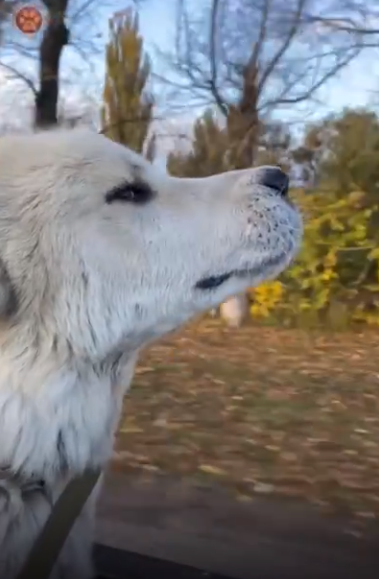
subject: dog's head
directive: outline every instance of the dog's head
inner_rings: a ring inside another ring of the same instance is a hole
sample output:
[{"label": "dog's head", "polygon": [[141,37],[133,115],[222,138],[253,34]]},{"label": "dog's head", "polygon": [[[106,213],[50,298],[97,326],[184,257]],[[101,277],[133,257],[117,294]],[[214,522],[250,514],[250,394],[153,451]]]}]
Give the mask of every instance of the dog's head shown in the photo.
[{"label": "dog's head", "polygon": [[197,313],[214,307],[227,298],[278,274],[288,265],[298,250],[302,229],[300,215],[287,199],[288,179],[277,167],[266,167],[231,172],[204,179],[177,179],[161,173],[142,157],[100,135],[82,129],[17,136],[0,138],[0,316],[14,326],[29,322],[29,327],[68,340],[74,349],[96,356],[104,356],[115,348],[131,345],[136,348],[150,339],[174,328]]}]

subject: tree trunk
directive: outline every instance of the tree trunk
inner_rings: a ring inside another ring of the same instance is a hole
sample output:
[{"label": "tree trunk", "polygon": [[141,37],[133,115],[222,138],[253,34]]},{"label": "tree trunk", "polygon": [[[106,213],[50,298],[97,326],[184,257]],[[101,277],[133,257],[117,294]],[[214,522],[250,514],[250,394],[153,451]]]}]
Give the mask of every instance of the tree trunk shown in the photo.
[{"label": "tree trunk", "polygon": [[68,44],[69,38],[69,31],[65,24],[64,19],[69,0],[44,0],[44,4],[48,11],[48,22],[44,32],[40,48],[39,90],[35,99],[35,127],[42,128],[46,128],[56,125],[58,121],[59,74],[60,62],[62,52],[64,47]]}]

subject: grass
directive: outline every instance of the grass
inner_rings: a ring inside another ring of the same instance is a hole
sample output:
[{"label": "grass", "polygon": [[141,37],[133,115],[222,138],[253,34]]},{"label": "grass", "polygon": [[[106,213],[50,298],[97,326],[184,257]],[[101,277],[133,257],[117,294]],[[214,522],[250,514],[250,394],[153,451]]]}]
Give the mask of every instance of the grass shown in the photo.
[{"label": "grass", "polygon": [[118,467],[128,471],[167,472],[224,485],[245,501],[260,492],[305,498],[330,510],[347,510],[365,518],[379,516],[379,334],[371,331],[331,334],[249,326],[236,330],[228,329],[213,321],[201,321],[153,346],[141,357],[131,391],[126,400],[118,437],[116,458]]}]

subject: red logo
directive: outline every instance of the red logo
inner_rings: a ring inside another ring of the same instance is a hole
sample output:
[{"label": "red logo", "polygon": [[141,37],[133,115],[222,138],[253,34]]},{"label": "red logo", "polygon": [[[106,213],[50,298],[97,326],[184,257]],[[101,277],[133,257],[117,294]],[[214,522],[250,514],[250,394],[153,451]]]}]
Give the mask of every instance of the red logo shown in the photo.
[{"label": "red logo", "polygon": [[23,34],[32,35],[37,33],[41,29],[44,20],[42,12],[36,7],[32,5],[25,5],[16,11],[14,15],[14,21],[15,25]]}]

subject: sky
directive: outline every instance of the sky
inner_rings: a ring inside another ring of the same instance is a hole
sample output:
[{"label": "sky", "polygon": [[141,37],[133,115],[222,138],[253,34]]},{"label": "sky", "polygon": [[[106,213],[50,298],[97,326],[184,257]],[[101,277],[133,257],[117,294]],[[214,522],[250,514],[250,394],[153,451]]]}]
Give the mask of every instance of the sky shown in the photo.
[{"label": "sky", "polygon": [[[74,111],[87,106],[97,109],[101,96],[101,92],[104,75],[104,47],[108,38],[108,19],[114,12],[127,8],[130,4],[121,0],[102,0],[92,23],[98,54],[87,62],[72,48],[65,49],[62,61],[62,79],[63,105],[66,111]],[[305,119],[296,108],[285,113],[289,121],[302,123],[324,115],[331,111],[337,111],[347,107],[355,107],[379,103],[379,76],[376,72],[378,53],[373,52],[364,54],[319,92],[317,105],[311,106]],[[140,27],[144,40],[146,49],[151,57],[154,71],[159,75],[162,71],[162,62],[157,56],[157,49],[168,51],[174,39],[175,8],[176,0],[140,0]],[[22,125],[32,110],[32,94],[23,82],[15,82],[9,79],[9,72],[0,67],[0,112],[3,111],[1,122],[9,125],[9,108],[12,108],[12,121]],[[194,114],[184,108],[179,115],[164,111],[165,121],[159,120],[162,135],[185,132],[190,125]],[[0,53],[0,61],[20,69],[28,76],[35,80],[37,71],[37,60],[20,58],[20,53],[1,48]],[[38,45],[38,38],[28,39],[11,26],[6,32],[6,40],[28,48]],[[80,39],[83,30],[80,20],[73,32]],[[171,137],[167,143],[163,142],[162,147],[164,151],[172,146],[173,141]],[[160,88],[160,104],[164,106],[164,97]],[[72,0],[72,6],[80,0]],[[202,0],[192,0],[197,3]]]}]

